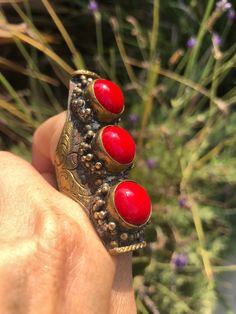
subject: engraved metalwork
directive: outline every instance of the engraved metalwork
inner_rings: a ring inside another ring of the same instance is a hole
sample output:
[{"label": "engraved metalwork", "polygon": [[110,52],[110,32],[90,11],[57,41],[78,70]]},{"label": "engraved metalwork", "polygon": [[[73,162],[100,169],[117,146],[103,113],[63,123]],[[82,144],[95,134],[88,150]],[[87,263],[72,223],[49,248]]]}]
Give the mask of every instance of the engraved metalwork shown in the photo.
[{"label": "engraved metalwork", "polygon": [[115,208],[113,197],[115,189],[118,183],[126,179],[132,164],[122,165],[108,157],[104,158],[99,133],[106,126],[108,121],[117,125],[120,115],[109,114],[103,110],[95,98],[92,87],[95,80],[100,78],[97,74],[84,70],[80,70],[73,73],[70,83],[68,102],[67,120],[64,127],[56,150],[55,167],[58,185],[59,190],[73,199],[81,205],[88,214],[96,230],[104,244],[111,254],[117,254],[139,249],[146,246],[144,239],[144,225],[139,226],[131,225],[124,221],[118,214]]}]

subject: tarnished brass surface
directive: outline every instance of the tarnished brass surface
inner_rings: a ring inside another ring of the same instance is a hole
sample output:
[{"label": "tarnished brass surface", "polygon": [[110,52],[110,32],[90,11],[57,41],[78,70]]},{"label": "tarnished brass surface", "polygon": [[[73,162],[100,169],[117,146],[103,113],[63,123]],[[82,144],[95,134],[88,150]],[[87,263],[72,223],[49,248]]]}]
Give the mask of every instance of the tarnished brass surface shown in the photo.
[{"label": "tarnished brass surface", "polygon": [[67,121],[66,122],[58,144],[56,151],[55,166],[58,185],[59,190],[77,202],[87,211],[92,197],[91,193],[86,185],[83,185],[77,172],[76,168],[78,165],[77,154],[73,145],[73,138],[79,134],[75,134],[72,123],[73,122]]},{"label": "tarnished brass surface", "polygon": [[127,175],[132,163],[125,165],[118,164],[115,160],[105,155],[99,135],[102,129],[108,124],[104,123],[108,121],[118,122],[119,115],[109,117],[108,112],[104,111],[95,98],[92,88],[94,81],[100,77],[95,73],[85,70],[80,70],[73,73],[70,83],[67,117],[56,151],[55,164],[55,168],[58,186],[59,190],[80,204],[88,214],[96,230],[102,241],[110,253],[115,255],[121,253],[136,250],[146,246],[144,239],[144,225],[138,226],[127,224],[118,214],[115,208],[114,199],[114,190],[118,183],[126,179]]}]

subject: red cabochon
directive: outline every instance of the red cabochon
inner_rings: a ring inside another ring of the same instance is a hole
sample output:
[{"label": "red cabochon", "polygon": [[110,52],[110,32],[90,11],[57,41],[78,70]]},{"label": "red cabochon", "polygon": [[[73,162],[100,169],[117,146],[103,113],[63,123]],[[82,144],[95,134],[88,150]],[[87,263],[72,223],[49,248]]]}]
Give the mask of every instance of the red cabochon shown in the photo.
[{"label": "red cabochon", "polygon": [[133,161],[135,154],[136,148],[134,140],[128,132],[122,128],[117,126],[107,126],[102,130],[102,134],[101,137],[103,145],[106,151],[113,159],[122,164],[127,164]]},{"label": "red cabochon", "polygon": [[115,191],[114,200],[116,208],[119,214],[123,219],[125,221],[130,224],[137,225],[141,225],[147,222],[148,218],[150,217],[151,211],[151,202],[149,197],[147,193],[143,187],[132,181],[124,181],[117,185]]},{"label": "red cabochon", "polygon": [[124,107],[124,97],[122,92],[118,86],[114,83],[108,80],[100,79],[99,79],[95,81],[94,86],[94,93],[99,103],[107,110],[112,113],[117,114],[121,113],[123,111]]}]

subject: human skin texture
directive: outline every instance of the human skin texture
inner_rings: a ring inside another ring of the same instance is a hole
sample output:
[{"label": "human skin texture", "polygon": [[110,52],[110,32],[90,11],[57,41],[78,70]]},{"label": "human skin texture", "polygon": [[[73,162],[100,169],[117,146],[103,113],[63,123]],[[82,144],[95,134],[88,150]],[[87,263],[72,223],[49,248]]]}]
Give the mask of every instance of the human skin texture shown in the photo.
[{"label": "human skin texture", "polygon": [[86,314],[127,313],[131,314],[136,313],[132,281],[131,253],[113,257],[107,252],[93,228],[89,219],[79,204],[57,191],[53,163],[55,151],[66,117],[65,112],[46,121],[36,132],[33,139],[33,151],[32,164],[8,152],[0,152],[0,163],[1,167],[0,176],[0,313],[9,314],[73,314],[77,313]]}]

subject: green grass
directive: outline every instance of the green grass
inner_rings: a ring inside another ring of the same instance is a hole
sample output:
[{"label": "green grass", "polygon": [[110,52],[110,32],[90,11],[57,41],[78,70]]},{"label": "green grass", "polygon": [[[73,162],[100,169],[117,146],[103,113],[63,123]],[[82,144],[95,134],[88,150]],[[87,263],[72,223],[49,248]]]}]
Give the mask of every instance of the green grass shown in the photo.
[{"label": "green grass", "polygon": [[[66,108],[67,87],[71,72],[78,68],[86,68],[95,71],[119,84],[125,93],[126,109],[122,123],[133,135],[138,145],[137,162],[131,176],[147,188],[152,198],[153,206],[153,224],[147,229],[147,237],[151,242],[150,246],[142,252],[136,253],[134,259],[135,284],[139,313],[166,313],[170,314],[191,313],[212,313],[220,301],[227,308],[227,304],[218,294],[217,286],[219,273],[236,271],[236,265],[227,265],[226,253],[234,239],[232,230],[235,212],[236,162],[235,158],[236,128],[236,90],[235,83],[236,45],[234,41],[235,21],[227,20],[227,13],[221,14],[210,29],[209,22],[214,17],[215,1],[209,1],[204,4],[197,1],[140,1],[137,6],[137,1],[100,1],[99,10],[93,13],[87,9],[88,1],[42,1],[41,5],[26,0],[21,3],[12,2],[2,7],[0,15],[0,31],[4,29],[5,42],[1,36],[3,53],[0,59],[1,75],[0,118],[1,148],[10,150],[26,158],[30,159],[30,149],[33,132],[42,121]],[[174,269],[171,261],[172,255],[177,252],[188,255],[188,265],[180,270]],[[186,48],[186,40],[192,36],[196,37],[197,43],[193,49]],[[221,35],[222,45],[218,47],[212,43],[213,32]],[[131,123],[128,116],[134,112],[140,120],[136,123]],[[151,158],[157,163],[153,169],[149,169],[147,161]],[[18,27],[20,23],[25,23],[23,28]],[[156,240],[155,231],[159,234]]]}]

